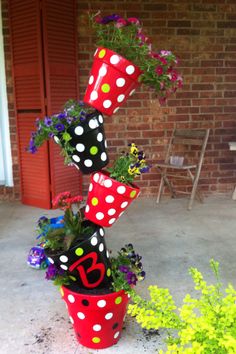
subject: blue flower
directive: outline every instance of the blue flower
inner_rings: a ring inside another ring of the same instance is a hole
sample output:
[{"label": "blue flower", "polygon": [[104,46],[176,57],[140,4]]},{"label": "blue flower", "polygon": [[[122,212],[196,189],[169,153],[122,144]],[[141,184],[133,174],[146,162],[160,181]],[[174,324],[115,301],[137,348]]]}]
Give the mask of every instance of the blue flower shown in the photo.
[{"label": "blue flower", "polygon": [[116,14],[111,14],[113,15],[106,16],[101,19],[100,23],[103,24],[107,24],[113,21],[115,21],[115,22],[120,18],[121,18],[120,16]]},{"label": "blue flower", "polygon": [[52,119],[49,117],[45,117],[44,122],[47,127],[51,126],[52,124]]},{"label": "blue flower", "polygon": [[126,279],[129,285],[136,285],[137,280],[138,280],[136,276],[133,272],[128,272],[126,276]]},{"label": "blue flower", "polygon": [[67,114],[65,113],[59,113],[57,116],[57,118],[62,119],[67,117]]},{"label": "blue flower", "polygon": [[64,131],[65,130],[65,126],[63,124],[59,123],[58,124],[57,123],[55,127],[58,132]]}]

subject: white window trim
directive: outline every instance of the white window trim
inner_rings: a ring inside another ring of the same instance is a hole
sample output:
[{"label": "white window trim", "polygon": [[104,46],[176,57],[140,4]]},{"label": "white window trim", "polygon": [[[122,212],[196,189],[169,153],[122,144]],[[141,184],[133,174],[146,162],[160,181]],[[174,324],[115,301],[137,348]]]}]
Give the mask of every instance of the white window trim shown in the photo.
[{"label": "white window trim", "polygon": [[7,99],[6,82],[5,64],[3,40],[2,23],[1,0],[0,3],[0,79],[1,77],[0,84],[0,185],[3,185],[11,187],[13,186],[12,158],[11,150],[10,135],[9,126],[8,103]]}]

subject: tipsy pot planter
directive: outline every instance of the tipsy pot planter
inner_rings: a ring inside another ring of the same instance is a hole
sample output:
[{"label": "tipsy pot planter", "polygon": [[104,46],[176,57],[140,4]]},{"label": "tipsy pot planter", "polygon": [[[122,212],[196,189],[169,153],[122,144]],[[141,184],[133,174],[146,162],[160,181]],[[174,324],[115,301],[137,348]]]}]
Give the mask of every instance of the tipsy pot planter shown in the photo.
[{"label": "tipsy pot planter", "polygon": [[90,74],[89,82],[87,88],[84,99],[84,102],[95,108],[106,115],[110,116],[117,111],[122,104],[123,104],[139,85],[138,79],[142,72],[136,65],[109,49],[100,47],[95,52],[93,65]]},{"label": "tipsy pot planter", "polygon": [[50,263],[54,264],[58,269],[62,269],[68,272],[79,287],[89,289],[98,288],[102,288],[110,285],[111,281],[111,267],[109,257],[109,252],[107,251],[104,236],[104,229],[88,221],[83,222],[84,226],[90,226],[92,231],[87,235],[81,235],[81,238],[69,250],[55,254],[50,253],[49,250],[45,249],[47,257]]},{"label": "tipsy pot planter", "polygon": [[102,295],[84,294],[70,290],[69,287],[64,286],[61,288],[62,298],[66,303],[70,319],[73,325],[76,336],[80,344],[93,349],[101,349],[109,347],[117,343],[120,338],[128,302],[128,295],[123,290],[116,292]]},{"label": "tipsy pot planter", "polygon": [[92,221],[97,224],[104,227],[111,227],[114,222],[120,217],[132,201],[138,197],[140,189],[134,185],[127,185],[119,182],[109,177],[109,173],[102,171],[98,171],[91,176],[88,195],[85,210],[85,215],[88,220]]},{"label": "tipsy pot planter", "polygon": [[[82,122],[76,126],[72,126],[67,130],[71,137],[69,143],[74,149],[70,156],[75,166],[80,169],[82,173],[89,174],[96,171],[101,169],[107,165],[109,161],[107,151],[107,147],[103,123],[103,117],[101,113],[96,111],[86,117],[85,121]],[[60,142],[63,147],[63,142],[60,136],[53,136],[56,143]]]}]

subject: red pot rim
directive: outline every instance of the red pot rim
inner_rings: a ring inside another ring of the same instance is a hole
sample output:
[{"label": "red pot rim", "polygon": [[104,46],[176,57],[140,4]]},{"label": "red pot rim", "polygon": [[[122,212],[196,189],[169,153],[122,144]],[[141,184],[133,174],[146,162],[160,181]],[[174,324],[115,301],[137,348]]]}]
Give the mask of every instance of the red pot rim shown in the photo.
[{"label": "red pot rim", "polygon": [[105,179],[109,179],[112,180],[112,184],[109,188],[113,193],[117,193],[117,188],[121,186],[124,186],[125,188],[125,192],[121,194],[124,197],[130,198],[130,194],[132,191],[136,191],[135,198],[141,189],[135,184],[131,183],[129,185],[118,181],[110,177],[110,173],[108,171],[102,170],[103,171],[98,171],[92,174],[91,176],[91,180],[96,183],[100,185],[102,186],[100,187],[106,188],[104,185],[104,179],[101,180],[103,181],[96,181],[97,178],[95,177],[96,175],[97,174],[101,176],[108,177]]},{"label": "red pot rim", "polygon": [[[99,54],[101,50],[106,50],[107,53],[111,55],[116,55],[118,56],[120,60],[119,63],[124,64],[126,65],[124,66],[130,65],[135,67],[135,69],[134,73],[129,76],[134,80],[137,80],[140,75],[141,75],[143,71],[135,64],[127,59],[116,52],[112,50],[105,47],[98,47],[96,51],[95,50],[94,58],[109,65],[111,65],[110,61],[110,57],[106,55],[103,59],[98,56],[98,52]],[[118,65],[116,65],[116,69],[122,73],[123,73],[122,69],[121,71]]]}]

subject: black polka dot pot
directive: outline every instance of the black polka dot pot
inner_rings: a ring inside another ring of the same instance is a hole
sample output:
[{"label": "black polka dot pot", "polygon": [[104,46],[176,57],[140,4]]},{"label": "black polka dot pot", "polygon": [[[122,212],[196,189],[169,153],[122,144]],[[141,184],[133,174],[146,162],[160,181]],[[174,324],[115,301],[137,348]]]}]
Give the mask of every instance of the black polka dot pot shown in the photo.
[{"label": "black polka dot pot", "polygon": [[122,290],[121,291],[102,295],[95,295],[83,294],[73,291],[68,287],[64,286],[61,289],[62,298],[66,302],[70,320],[73,325],[76,335],[76,337],[80,344],[86,347],[96,349],[101,349],[109,347],[117,343],[121,335],[124,320],[129,299],[128,295]]},{"label": "black polka dot pot", "polygon": [[57,268],[65,271],[70,275],[72,280],[76,282],[77,286],[81,288],[89,289],[109,287],[111,283],[111,266],[109,256],[109,252],[106,247],[104,236],[104,228],[94,224],[89,221],[85,221],[83,226],[90,226],[92,231],[87,235],[81,235],[81,241],[77,241],[77,243],[67,251],[57,254],[51,254],[46,250],[47,257],[50,263],[54,264]]},{"label": "black polka dot pot", "polygon": [[[85,121],[76,126],[70,127],[67,131],[72,138],[69,142],[74,149],[70,156],[73,164],[84,174],[90,174],[103,168],[108,164],[109,160],[107,152],[107,146],[103,122],[103,117],[101,113],[97,111],[87,116]],[[55,143],[60,141],[59,137],[54,137]]]},{"label": "black polka dot pot", "polygon": [[95,51],[93,65],[91,70],[89,80],[84,99],[84,102],[97,109],[101,112],[109,116],[115,113],[134,92],[136,88],[140,85],[138,79],[142,72],[136,65],[109,49],[100,47]]}]

